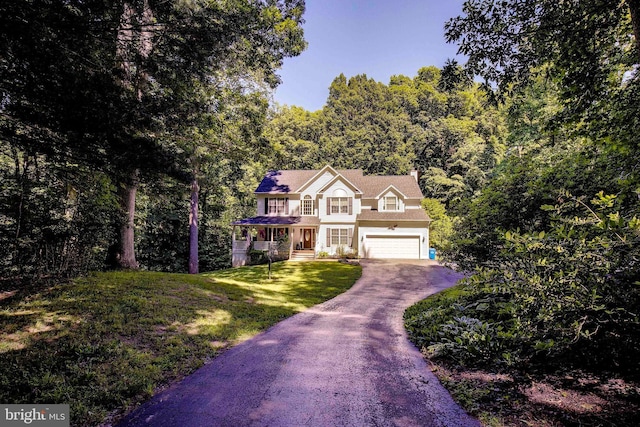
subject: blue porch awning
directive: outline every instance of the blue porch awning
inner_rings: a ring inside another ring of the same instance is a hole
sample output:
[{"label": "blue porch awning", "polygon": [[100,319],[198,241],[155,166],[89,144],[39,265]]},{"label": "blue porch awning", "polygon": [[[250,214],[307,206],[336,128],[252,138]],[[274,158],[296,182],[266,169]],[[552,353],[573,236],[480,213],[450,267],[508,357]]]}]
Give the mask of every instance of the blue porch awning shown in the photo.
[{"label": "blue porch awning", "polygon": [[320,224],[319,218],[312,216],[257,216],[255,217],[242,219],[231,223],[231,225],[238,226],[285,226],[289,225],[312,226],[316,226]]}]

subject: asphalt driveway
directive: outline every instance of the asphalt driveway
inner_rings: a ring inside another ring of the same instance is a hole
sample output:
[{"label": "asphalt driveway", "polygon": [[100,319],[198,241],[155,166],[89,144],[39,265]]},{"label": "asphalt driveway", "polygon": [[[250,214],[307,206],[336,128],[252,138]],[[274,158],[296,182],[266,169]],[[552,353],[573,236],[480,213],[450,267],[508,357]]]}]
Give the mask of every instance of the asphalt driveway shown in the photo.
[{"label": "asphalt driveway", "polygon": [[430,371],[418,350],[408,341],[403,327],[402,316],[405,308],[431,294],[453,285],[461,276],[430,261],[383,261],[363,260],[363,276],[348,292],[282,322],[260,335],[229,350],[178,384],[161,393],[132,413],[122,422],[122,426],[409,426],[480,426],[478,422],[458,407]]}]

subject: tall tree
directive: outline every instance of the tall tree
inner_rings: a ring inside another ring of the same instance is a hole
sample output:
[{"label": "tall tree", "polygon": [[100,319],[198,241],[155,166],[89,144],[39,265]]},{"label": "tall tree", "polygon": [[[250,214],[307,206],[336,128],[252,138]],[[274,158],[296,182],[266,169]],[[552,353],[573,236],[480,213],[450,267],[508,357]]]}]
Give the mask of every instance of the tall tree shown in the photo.
[{"label": "tall tree", "polygon": [[195,86],[211,84],[211,76],[231,63],[262,71],[263,80],[274,86],[279,81],[275,73],[284,56],[299,54],[305,46],[301,27],[304,4],[302,0],[244,2],[239,0],[227,2],[128,0],[57,0],[51,1],[35,0],[31,2],[11,1],[0,4],[0,72],[2,136],[10,141],[20,141],[31,149],[74,162],[80,161],[108,172],[120,188],[124,219],[120,232],[119,265],[128,268],[136,268],[132,220],[135,214],[135,196],[138,182],[156,173],[179,172],[177,144],[163,132],[177,128],[191,111],[205,111],[211,101],[198,98],[198,102],[182,102],[192,98]]},{"label": "tall tree", "polygon": [[188,162],[191,169],[189,225],[190,230],[189,245],[189,273],[195,274],[199,271],[198,253],[199,249],[199,196],[202,186],[222,186],[225,176],[209,175],[210,165],[220,162],[220,157],[236,163],[252,156],[259,156],[266,146],[260,143],[258,138],[266,119],[268,101],[266,89],[246,82],[258,83],[253,76],[242,73],[241,77],[227,74],[223,82],[217,81],[214,91],[209,97],[208,110],[196,113],[197,119],[180,142],[188,157]]},{"label": "tall tree", "polygon": [[449,61],[442,71],[434,67],[425,67],[419,70],[417,76],[412,79],[397,75],[391,80],[390,89],[409,114],[412,124],[419,129],[414,147],[415,155],[415,167],[422,172],[421,186],[425,195],[436,198],[450,207],[464,199],[475,195],[486,182],[491,171],[502,157],[504,150],[505,129],[502,116],[488,101],[484,91],[480,90],[479,85],[470,81],[462,68],[454,61]]},{"label": "tall tree", "polygon": [[323,110],[325,135],[321,145],[322,159],[332,159],[336,166],[348,168],[361,168],[371,174],[399,174],[408,173],[413,167],[415,133],[417,129],[411,123],[408,115],[386,85],[370,79],[365,75],[358,75],[347,80],[344,75],[340,75],[331,83],[327,103]]},{"label": "tall tree", "polygon": [[283,108],[274,114],[265,134],[277,154],[276,161],[279,167],[320,167],[328,162],[338,167],[363,169],[372,174],[390,174],[405,173],[414,168],[421,172],[420,184],[426,196],[437,198],[448,205],[475,194],[485,183],[490,173],[504,153],[505,126],[498,110],[488,102],[485,92],[467,78],[462,67],[451,60],[448,64],[449,83],[445,90],[441,88],[441,70],[434,66],[421,68],[413,79],[402,75],[392,77],[387,85],[372,80],[363,75],[348,79],[343,74],[335,78],[330,87],[326,107],[312,114],[297,107]]}]

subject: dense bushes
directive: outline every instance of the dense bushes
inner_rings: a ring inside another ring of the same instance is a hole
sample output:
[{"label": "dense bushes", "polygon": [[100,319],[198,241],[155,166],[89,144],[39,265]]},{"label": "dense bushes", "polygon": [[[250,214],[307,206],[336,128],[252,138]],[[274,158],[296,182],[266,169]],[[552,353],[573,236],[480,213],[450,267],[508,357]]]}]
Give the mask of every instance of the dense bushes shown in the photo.
[{"label": "dense bushes", "polygon": [[600,191],[618,195],[619,208],[622,213],[631,213],[638,199],[633,192],[638,180],[630,171],[640,166],[634,158],[634,154],[610,150],[582,140],[569,140],[533,148],[521,155],[511,155],[498,167],[493,178],[476,199],[468,200],[460,223],[451,239],[452,247],[447,256],[465,269],[472,270],[478,265],[492,260],[502,248],[502,236],[505,231],[537,232],[549,229],[551,220],[550,212],[541,210],[541,206],[554,203],[559,190],[563,189],[577,195],[592,196]]},{"label": "dense bushes", "polygon": [[557,205],[543,207],[552,220],[549,231],[528,233],[504,232],[501,252],[474,275],[467,279],[454,291],[442,295],[435,301],[426,300],[406,312],[405,320],[412,340],[435,357],[448,357],[462,364],[525,365],[539,359],[571,361],[581,365],[594,367],[605,361],[608,368],[638,375],[636,359],[640,354],[640,319],[637,308],[640,304],[640,222],[635,215],[621,215],[619,208],[624,203],[613,196],[598,194],[591,202],[561,192]]}]

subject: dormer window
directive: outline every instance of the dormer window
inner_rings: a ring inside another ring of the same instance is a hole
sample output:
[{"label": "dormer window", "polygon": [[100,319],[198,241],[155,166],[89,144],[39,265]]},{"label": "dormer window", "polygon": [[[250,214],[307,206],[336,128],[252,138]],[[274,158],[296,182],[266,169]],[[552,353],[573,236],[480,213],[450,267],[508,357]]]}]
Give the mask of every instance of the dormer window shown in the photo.
[{"label": "dormer window", "polygon": [[397,211],[399,206],[398,204],[398,200],[396,196],[385,196],[383,202],[384,210],[387,211]]},{"label": "dormer window", "polygon": [[309,195],[305,195],[302,201],[302,215],[307,216],[312,216],[314,213],[314,203],[312,197]]}]

